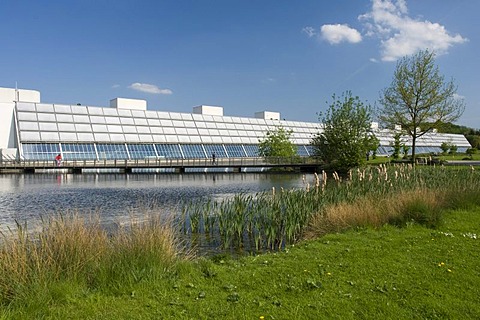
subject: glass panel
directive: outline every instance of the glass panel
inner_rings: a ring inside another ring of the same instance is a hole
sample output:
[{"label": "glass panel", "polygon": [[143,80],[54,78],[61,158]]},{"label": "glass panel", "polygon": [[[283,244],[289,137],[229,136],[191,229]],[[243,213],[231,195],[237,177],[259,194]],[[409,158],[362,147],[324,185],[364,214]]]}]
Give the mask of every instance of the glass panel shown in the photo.
[{"label": "glass panel", "polygon": [[143,159],[151,157],[156,157],[155,149],[154,149],[153,145],[149,144],[128,144],[127,146],[131,159]]},{"label": "glass panel", "polygon": [[244,147],[248,157],[257,157],[259,156],[258,151],[258,145],[244,145]]},{"label": "glass panel", "polygon": [[297,154],[302,157],[306,157],[309,156],[309,153],[308,153],[305,145],[298,145],[297,148]]},{"label": "glass panel", "polygon": [[158,157],[161,157],[173,159],[177,159],[182,158],[182,156],[179,145],[175,144],[156,144],[155,147],[157,151]]},{"label": "glass panel", "polygon": [[97,146],[98,156],[100,160],[105,160],[124,159],[128,159],[128,156],[127,151],[124,144],[97,144]]},{"label": "glass panel", "polygon": [[62,144],[62,148],[63,158],[66,160],[95,160],[97,157],[95,151],[94,144],[72,144],[66,143]]},{"label": "glass panel", "polygon": [[225,148],[229,157],[233,158],[234,157],[246,157],[246,155],[242,145],[227,144],[226,146],[225,144]]},{"label": "glass panel", "polygon": [[204,145],[205,150],[207,155],[211,158],[214,153],[216,158],[223,158],[228,157],[222,144],[213,144],[211,145]]},{"label": "glass panel", "polygon": [[22,144],[23,155],[26,160],[54,160],[56,156],[60,153],[60,149],[58,144],[50,144],[47,143],[43,144]]},{"label": "glass panel", "polygon": [[306,145],[305,147],[307,151],[310,156],[315,156],[315,150],[313,146],[311,145]]},{"label": "glass panel", "polygon": [[202,145],[196,144],[188,144],[184,145],[181,145],[181,149],[183,150],[184,157],[187,158],[206,158],[205,152],[204,151],[202,147]]}]

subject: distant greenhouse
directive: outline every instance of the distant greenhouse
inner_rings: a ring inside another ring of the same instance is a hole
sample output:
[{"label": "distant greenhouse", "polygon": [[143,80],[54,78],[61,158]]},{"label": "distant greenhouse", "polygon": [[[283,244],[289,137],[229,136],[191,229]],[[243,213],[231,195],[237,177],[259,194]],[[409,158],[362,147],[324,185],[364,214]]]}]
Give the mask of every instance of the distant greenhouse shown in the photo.
[{"label": "distant greenhouse", "polygon": [[[158,159],[158,158],[175,159],[208,158],[213,154],[218,158],[258,157],[258,144],[268,131],[280,126],[292,131],[291,141],[298,147],[298,156],[305,157],[313,155],[313,149],[310,143],[312,137],[321,130],[319,123],[281,120],[279,112],[264,111],[255,113],[254,117],[241,117],[223,116],[223,107],[202,105],[194,108],[192,113],[184,113],[147,110],[147,104],[145,100],[117,98],[110,101],[110,107],[101,107],[40,103],[40,92],[32,90],[0,88],[0,150],[2,159],[53,160],[60,153],[64,160]],[[463,135],[453,134],[428,133],[417,140],[417,153],[439,153],[443,142],[456,145],[460,153],[471,146]],[[372,123],[373,132],[380,142],[377,154],[381,156],[391,155],[394,132],[390,130],[380,129],[376,123]],[[406,136],[401,139],[407,146],[412,144]]]}]

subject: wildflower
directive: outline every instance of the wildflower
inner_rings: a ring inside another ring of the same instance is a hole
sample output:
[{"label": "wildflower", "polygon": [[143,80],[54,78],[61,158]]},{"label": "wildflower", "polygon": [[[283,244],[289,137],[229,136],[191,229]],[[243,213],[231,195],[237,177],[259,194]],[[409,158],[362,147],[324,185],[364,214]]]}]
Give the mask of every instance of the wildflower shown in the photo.
[{"label": "wildflower", "polygon": [[260,320],[264,320],[265,319],[264,316],[260,316],[259,318]]},{"label": "wildflower", "polygon": [[448,272],[452,272],[452,270],[451,269],[447,269]]},{"label": "wildflower", "polygon": [[326,274],[329,276],[331,276],[331,273],[329,272]]}]

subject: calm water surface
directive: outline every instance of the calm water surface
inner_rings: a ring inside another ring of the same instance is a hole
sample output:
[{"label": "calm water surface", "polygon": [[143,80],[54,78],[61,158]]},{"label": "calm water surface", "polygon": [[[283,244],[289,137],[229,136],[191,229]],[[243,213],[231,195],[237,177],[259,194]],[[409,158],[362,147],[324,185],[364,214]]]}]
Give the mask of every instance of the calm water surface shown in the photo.
[{"label": "calm water surface", "polygon": [[[183,201],[205,198],[211,198],[218,200],[232,196],[238,193],[253,193],[270,190],[274,187],[280,189],[304,188],[304,175],[300,174],[261,174],[249,173],[247,174],[125,174],[85,174],[81,175],[61,174],[6,174],[0,175],[0,231],[4,231],[15,225],[15,221],[26,222],[31,227],[36,227],[42,218],[57,213],[63,213],[73,210],[81,214],[98,213],[103,223],[120,222],[134,214],[143,213],[149,210],[161,210],[167,212],[176,212],[180,208],[179,204]],[[307,174],[305,181],[312,184],[313,176]]]}]

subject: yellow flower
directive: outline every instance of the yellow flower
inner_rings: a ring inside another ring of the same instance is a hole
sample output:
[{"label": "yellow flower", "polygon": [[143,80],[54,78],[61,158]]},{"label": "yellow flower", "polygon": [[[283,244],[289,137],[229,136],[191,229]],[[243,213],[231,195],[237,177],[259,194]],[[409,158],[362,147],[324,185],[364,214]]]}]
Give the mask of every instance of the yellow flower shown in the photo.
[{"label": "yellow flower", "polygon": [[264,320],[265,319],[264,316],[260,316],[259,318],[260,320]]}]

